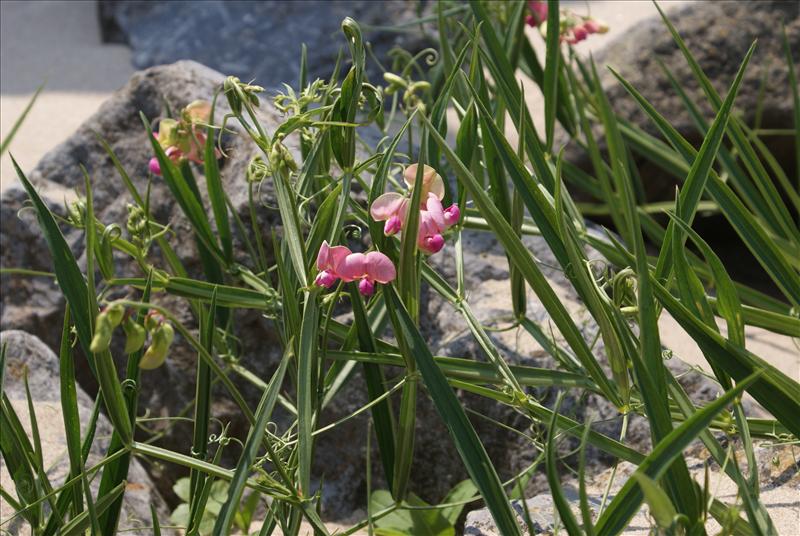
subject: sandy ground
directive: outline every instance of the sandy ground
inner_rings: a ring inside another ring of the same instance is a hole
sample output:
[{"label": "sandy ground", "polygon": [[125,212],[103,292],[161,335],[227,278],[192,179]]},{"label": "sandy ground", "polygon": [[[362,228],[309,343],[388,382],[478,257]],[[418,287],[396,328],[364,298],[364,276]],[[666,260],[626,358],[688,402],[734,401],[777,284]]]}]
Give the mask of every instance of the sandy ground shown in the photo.
[{"label": "sandy ground", "polygon": [[[45,88],[16,136],[9,149],[24,171],[31,170],[45,153],[63,141],[106,100],[112,91],[123,85],[134,71],[130,61],[130,51],[126,46],[101,44],[94,1],[4,1],[0,1],[0,137],[4,138],[26,106],[37,87],[44,83]],[[0,160],[0,190],[17,180],[7,152]]]},{"label": "sandy ground", "polygon": [[[37,87],[44,82],[45,89],[9,149],[25,171],[31,169],[46,152],[68,137],[116,89],[124,84],[133,71],[130,62],[130,52],[125,46],[101,44],[94,1],[52,1],[26,2],[5,0],[0,3],[0,136],[5,136]],[[604,0],[588,3],[592,15],[608,23],[612,30],[605,36],[593,36],[576,46],[584,55],[593,52],[644,18],[657,14],[654,7],[649,1]],[[793,378],[800,379],[800,352],[791,339],[748,327],[748,348],[769,361]],[[669,317],[663,316],[661,322],[662,342],[689,364],[707,367],[705,360],[697,347]],[[537,122],[542,121],[542,95],[532,82],[526,82],[527,101]],[[0,190],[17,181],[9,157],[6,153],[0,161]],[[685,4],[686,0],[661,2],[669,10]],[[583,2],[564,2],[582,13],[588,5]],[[541,39],[532,35],[535,48],[542,49]]]}]

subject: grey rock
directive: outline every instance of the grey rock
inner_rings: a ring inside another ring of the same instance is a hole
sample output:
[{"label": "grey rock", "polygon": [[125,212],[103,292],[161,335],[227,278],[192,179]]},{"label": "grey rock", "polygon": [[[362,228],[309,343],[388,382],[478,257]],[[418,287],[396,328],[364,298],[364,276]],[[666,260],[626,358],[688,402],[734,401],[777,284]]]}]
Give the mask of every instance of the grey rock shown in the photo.
[{"label": "grey rock", "polygon": [[[138,72],[66,141],[47,154],[28,175],[54,212],[64,215],[64,198],[75,198],[75,191],[83,192],[83,178],[79,165],[84,165],[91,177],[97,218],[107,225],[117,224],[124,230],[127,217],[126,205],[133,201],[112,162],[96,138],[95,132],[108,142],[141,194],[147,189],[147,165],[152,151],[139,115],[141,111],[150,121],[163,116],[165,106],[177,111],[195,99],[210,99],[223,80],[223,75],[194,62],[187,61]],[[58,348],[65,302],[54,281],[45,277],[33,278],[4,273],[0,278],[0,328],[25,330],[38,336],[53,349]],[[0,262],[3,267],[22,267],[52,272],[48,250],[32,209],[21,210],[27,196],[19,187],[4,192],[0,208]],[[176,416],[194,399],[196,354],[179,335],[165,366],[154,372],[143,373],[140,389],[140,411],[147,411],[153,417]],[[156,221],[170,225],[169,241],[191,276],[200,277],[202,273],[190,226],[164,182],[156,177],[151,186],[150,209]],[[230,158],[220,160],[221,181],[248,228],[250,224],[249,212],[244,208],[247,197],[245,170],[249,161],[259,150],[230,123],[235,132],[225,138],[224,145]],[[242,341],[241,364],[265,378],[278,356],[278,342],[275,334],[259,314],[237,313],[237,325],[251,336]],[[191,428],[186,423],[154,422],[153,432],[163,433],[160,446],[185,452],[188,448],[185,438],[191,436]],[[231,425],[229,432],[238,436],[246,435],[247,428],[240,411],[226,397],[221,387],[213,411],[215,417]],[[257,211],[258,225],[268,237],[277,218],[277,212],[266,208],[275,205],[270,182],[265,180],[260,191],[265,205]],[[156,293],[152,301],[167,307],[191,330],[197,326],[185,300]],[[177,466],[154,464],[149,467],[165,496],[170,498],[172,481],[185,471]],[[134,261],[120,255],[115,257],[117,277],[142,277],[146,275]],[[84,358],[76,359],[77,377],[88,393],[96,392],[97,386]],[[83,231],[63,225],[64,236],[77,256],[83,251]],[[260,118],[267,129],[274,130],[279,116],[266,107]],[[240,381],[239,388],[253,400],[258,401],[258,391],[251,385]],[[166,266],[156,246],[152,252],[156,266]],[[226,103],[222,98],[218,103],[218,118],[227,112]],[[198,188],[204,193],[206,189],[202,173],[197,173]],[[124,370],[124,356],[116,351],[118,370]],[[113,343],[119,351],[124,340],[118,336]],[[79,264],[85,267],[85,258],[79,258]],[[236,251],[241,254],[245,248],[237,246]]]},{"label": "grey rock", "polygon": [[[749,126],[754,124],[762,79],[766,82],[763,103],[761,124],[763,128],[791,128],[793,104],[780,27],[784,24],[795,64],[800,56],[800,3],[790,1],[766,0],[757,2],[717,1],[693,2],[682,8],[670,13],[670,19],[719,94],[724,98],[751,44],[757,39],[755,52],[748,66],[734,108]],[[595,57],[602,82],[614,109],[619,115],[654,135],[660,134],[635,101],[604,66],[609,65],[628,81],[689,141],[698,146],[702,139],[680,98],[657,62],[663,62],[698,107],[709,125],[715,116],[702,89],[695,80],[687,63],[660,17],[656,16],[641,23],[607,45]],[[649,201],[673,200],[675,181],[654,165],[636,159]],[[791,137],[770,136],[764,140],[791,177],[795,161]],[[589,170],[591,164],[586,154],[572,143],[564,157]]]},{"label": "grey rock", "polygon": [[[759,499],[766,509],[775,527],[777,534],[795,534],[800,520],[800,468],[794,447],[790,444],[771,444],[763,443],[754,445],[754,450],[759,478]],[[729,505],[741,504],[736,485],[724,473],[703,447],[697,446],[688,451],[686,458],[690,472],[700,486],[704,485],[706,465],[709,469],[709,491],[717,499]],[[546,492],[535,496],[525,501],[534,525],[534,534],[553,534],[559,516],[550,493]],[[488,510],[484,508],[468,512],[464,529],[465,536],[501,536]],[[586,484],[588,503],[595,522],[602,502],[602,497],[612,475],[610,470],[591,478]],[[628,524],[622,534],[633,535],[653,534],[655,524],[650,516],[648,507],[645,503]],[[636,469],[635,465],[625,462],[619,465],[609,492],[609,502]],[[581,520],[577,483],[572,482],[563,486],[565,496],[576,519]],[[749,471],[741,445],[736,445],[735,454],[743,471]],[[705,527],[710,534],[716,534],[722,528],[710,515]],[[513,501],[513,506],[520,524],[524,527],[523,508],[521,501]]]},{"label": "grey rock", "polygon": [[[7,345],[5,382],[3,388],[26,431],[30,434],[30,423],[24,379],[26,374],[41,439],[44,463],[51,483],[56,489],[65,482],[69,474],[69,462],[66,455],[67,445],[65,436],[59,386],[59,359],[39,338],[22,331],[3,331],[0,335],[0,345]],[[130,465],[120,519],[119,529],[130,529],[131,534],[151,534],[151,505],[155,507],[160,519],[166,523],[170,513],[147,473],[137,459],[132,459]],[[85,467],[89,468],[101,461],[107,451],[112,428],[105,416],[100,415],[97,423],[96,436]],[[79,414],[83,425],[87,424],[93,411],[94,402],[82,389],[77,388],[77,399]],[[14,484],[7,472],[5,461],[0,458],[0,468],[5,488],[13,493]],[[12,534],[27,533],[20,518],[3,527]],[[3,512],[1,517],[6,520],[14,513],[5,501],[0,501]],[[96,495],[100,481],[99,477],[91,480],[92,490]],[[164,529],[164,534],[175,534],[172,530]],[[81,432],[85,433],[85,425]]]},{"label": "grey rock", "polygon": [[[364,40],[370,42],[376,55],[384,64],[392,62],[387,53],[396,45],[414,51],[423,48],[424,37],[417,29],[402,33],[368,29],[368,26],[395,25],[418,17],[416,10],[422,3],[410,0],[387,0],[376,2],[359,0],[333,1],[311,0],[293,2],[284,0],[260,2],[214,0],[205,2],[116,0],[99,2],[100,23],[105,35],[114,40],[127,42],[133,50],[134,67],[144,68],[185,59],[195,60],[222,72],[272,88],[279,87],[283,82],[296,84],[299,78],[301,44],[306,43],[308,51],[308,69],[310,80],[330,78],[340,48],[344,48],[347,59],[346,42],[340,28],[342,20],[349,16],[358,21],[364,30]],[[371,72],[372,78],[380,77],[382,72]]]}]

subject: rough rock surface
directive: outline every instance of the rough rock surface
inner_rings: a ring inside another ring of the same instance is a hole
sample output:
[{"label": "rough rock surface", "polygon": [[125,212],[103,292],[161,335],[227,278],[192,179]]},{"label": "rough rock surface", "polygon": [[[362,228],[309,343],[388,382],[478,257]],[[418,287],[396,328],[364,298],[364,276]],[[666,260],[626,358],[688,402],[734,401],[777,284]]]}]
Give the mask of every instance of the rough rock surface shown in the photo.
[{"label": "rough rock surface", "polygon": [[[756,445],[755,454],[760,484],[760,499],[766,508],[778,534],[796,534],[800,521],[800,465],[797,460],[797,449],[792,445],[769,445]],[[709,468],[709,489],[712,496],[728,505],[741,504],[736,486],[703,448],[695,448],[688,453],[687,461],[690,471],[699,484],[703,486],[706,464]],[[548,491],[525,501],[534,525],[535,534],[553,534],[559,515]],[[464,531],[464,536],[501,536],[486,508],[468,513]],[[611,476],[610,470],[595,477],[587,486],[588,502],[595,518],[599,510],[605,488]],[[623,533],[630,536],[653,534],[654,523],[645,504],[630,521]],[[619,465],[609,498],[609,502],[637,467],[626,462]],[[564,491],[576,519],[581,519],[577,487],[565,484]],[[717,534],[722,527],[711,517],[705,526],[710,534]],[[513,505],[522,524],[523,506],[520,501],[515,501]],[[739,448],[736,455],[744,470],[746,466],[744,452]],[[741,516],[745,517],[742,506],[740,508]]]},{"label": "rough rock surface", "polygon": [[[347,47],[339,25],[345,17],[352,17],[362,26],[365,41],[370,42],[376,55],[384,63],[391,62],[387,52],[394,46],[415,50],[423,48],[424,38],[418,31],[396,33],[367,28],[371,26],[396,25],[418,17],[416,10],[420,3],[406,0],[386,0],[378,2],[358,0],[306,0],[302,2],[271,1],[255,2],[214,0],[205,2],[116,0],[99,2],[100,25],[107,39],[129,43],[133,51],[134,67],[144,68],[185,59],[195,60],[226,74],[239,76],[243,80],[253,80],[266,87],[279,87],[283,82],[296,83],[299,77],[301,44],[305,43],[308,50],[308,68],[310,79],[318,78],[328,79],[340,48]],[[370,76],[378,77],[383,74],[377,71]]]},{"label": "rough rock surface", "polygon": [[[724,98],[746,53],[754,40],[758,40],[754,54],[748,66],[736,100],[736,108],[748,125],[754,125],[762,78],[765,82],[761,124],[765,128],[791,128],[793,104],[782,39],[781,24],[785,25],[786,33],[795,63],[800,59],[800,3],[768,0],[756,2],[721,1],[692,3],[670,14],[670,19],[683,38],[689,49],[720,95]],[[602,80],[614,110],[622,117],[658,136],[658,131],[630,95],[604,65],[609,65],[628,81],[690,142],[699,145],[701,138],[678,93],[674,90],[658,62],[662,62],[670,70],[709,123],[713,120],[714,113],[688,65],[660,17],[654,17],[643,22],[610,43],[595,57]],[[649,200],[673,200],[675,182],[653,165],[641,163],[640,171]],[[780,162],[794,166],[792,137],[770,136],[766,141]],[[565,154],[566,158],[587,168],[591,166],[589,159],[578,147],[571,146]],[[789,176],[794,176],[790,167],[785,170]]]},{"label": "rough rock surface", "polygon": [[[65,453],[67,448],[59,390],[59,359],[39,338],[22,331],[3,331],[0,335],[0,345],[7,345],[5,382],[3,388],[26,431],[30,434],[30,421],[24,379],[26,372],[42,444],[44,466],[48,468],[48,476],[53,486],[58,487],[65,481],[69,471],[69,463]],[[151,523],[150,505],[154,506],[162,521],[168,521],[169,511],[144,468],[137,460],[133,459],[130,466],[120,519],[119,529],[130,529],[130,534],[144,535],[151,533],[151,529],[137,527],[149,527]],[[86,465],[87,469],[99,462],[106,453],[112,429],[107,419],[102,414],[98,419],[96,438]],[[94,401],[79,387],[76,394],[81,422],[87,424],[93,411]],[[12,534],[28,534],[21,519],[17,519],[2,528]],[[3,461],[0,457],[0,470],[4,487],[13,494],[14,485]],[[5,501],[0,501],[4,522],[15,513]],[[100,479],[92,479],[92,489],[96,494]],[[173,534],[172,530],[167,530],[164,534]]]},{"label": "rough rock surface", "polygon": [[[83,193],[83,177],[78,164],[83,164],[92,178],[97,217],[107,225],[115,223],[125,228],[127,206],[132,200],[112,162],[95,136],[95,132],[109,143],[142,196],[147,188],[147,165],[152,151],[139,115],[140,111],[150,120],[163,116],[165,105],[177,111],[195,99],[210,99],[223,79],[222,75],[197,63],[187,61],[138,72],[65,142],[46,155],[28,175],[57,214],[64,215],[64,197],[75,198],[74,190]],[[0,278],[0,328],[25,330],[38,336],[53,349],[58,349],[61,321],[65,303],[53,280],[4,274]],[[194,398],[196,353],[178,336],[166,365],[155,372],[144,372],[141,384],[140,407],[152,417],[178,416]],[[21,209],[27,197],[19,188],[5,191],[0,208],[0,263],[4,267],[22,267],[52,272],[49,255],[33,211]],[[174,232],[168,239],[191,275],[200,276],[201,270],[190,227],[163,181],[153,180],[149,207],[155,220],[170,227]],[[277,339],[261,315],[244,313],[237,318],[239,328],[252,335],[243,341],[241,364],[264,378],[279,353]],[[223,142],[231,158],[221,160],[221,178],[225,188],[247,225],[245,168],[258,149],[240,134],[232,134]],[[165,434],[160,445],[185,451],[187,437],[191,437],[191,428],[184,423],[156,422],[151,427]],[[214,415],[224,422],[233,422],[229,432],[238,435],[246,434],[241,412],[223,396],[213,408]],[[169,308],[191,328],[195,323],[185,301],[158,294],[153,300]],[[118,277],[144,277],[139,266],[128,258],[116,255],[116,273]],[[77,361],[77,377],[90,394],[97,388],[84,358]],[[83,252],[83,231],[64,226],[65,238],[78,256]],[[165,497],[170,495],[174,468],[155,464],[149,468],[155,473],[165,469],[170,473],[167,481],[157,480]],[[258,215],[260,227],[268,236],[277,212],[263,208]],[[261,119],[269,131],[277,124],[278,116],[266,107]],[[273,207],[271,183],[265,182],[261,190],[263,200]],[[257,398],[256,389],[242,383],[243,392]],[[197,176],[200,192],[207,191],[201,172]],[[219,118],[226,111],[224,99],[219,101]],[[118,366],[124,371],[124,358],[119,357]],[[158,257],[158,247],[152,253]]]}]

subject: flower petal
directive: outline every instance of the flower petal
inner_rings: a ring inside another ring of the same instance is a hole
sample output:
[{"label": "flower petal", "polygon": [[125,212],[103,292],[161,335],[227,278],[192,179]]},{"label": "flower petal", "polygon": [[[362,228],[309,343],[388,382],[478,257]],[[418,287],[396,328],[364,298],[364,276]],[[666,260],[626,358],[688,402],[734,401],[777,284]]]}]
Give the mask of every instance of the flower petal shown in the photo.
[{"label": "flower petal", "polygon": [[[423,203],[427,199],[428,193],[433,193],[441,200],[444,195],[444,182],[440,175],[431,167],[425,164],[423,172],[423,189],[421,198]],[[416,180],[416,176],[419,165],[415,163],[407,167],[404,172],[404,179],[409,188],[413,188]]]},{"label": "flower petal", "polygon": [[384,221],[394,216],[399,214],[403,207],[404,196],[395,192],[390,192],[381,195],[373,202],[370,208],[370,213],[373,219],[377,221]]},{"label": "flower petal", "polygon": [[318,254],[317,263],[317,268],[321,271],[328,271],[338,276],[336,267],[341,264],[343,261],[351,252],[346,246],[340,246],[330,247],[327,241],[323,241]]},{"label": "flower petal", "polygon": [[339,265],[335,267],[336,273],[343,281],[348,282],[365,277],[366,275],[366,267],[367,257],[362,253],[351,253],[345,257]]},{"label": "flower petal", "polygon": [[396,278],[396,269],[390,258],[381,252],[373,251],[366,254],[366,272],[367,278],[383,284],[390,282]]},{"label": "flower petal", "polygon": [[432,221],[438,228],[438,232],[441,232],[445,227],[444,210],[440,199],[433,193],[429,193],[426,202],[426,209]]}]

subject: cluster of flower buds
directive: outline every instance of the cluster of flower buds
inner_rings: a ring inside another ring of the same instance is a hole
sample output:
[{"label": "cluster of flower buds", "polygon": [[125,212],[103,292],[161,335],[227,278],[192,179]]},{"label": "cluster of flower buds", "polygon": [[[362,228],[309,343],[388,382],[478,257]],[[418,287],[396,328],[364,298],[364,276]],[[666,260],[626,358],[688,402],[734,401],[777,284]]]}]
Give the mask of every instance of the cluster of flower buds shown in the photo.
[{"label": "cluster of flower buds", "polygon": [[174,337],[174,331],[171,325],[161,314],[151,311],[145,317],[144,326],[134,321],[130,313],[120,303],[111,303],[96,316],[94,335],[90,345],[90,351],[94,353],[102,352],[108,349],[110,345],[114,329],[121,325],[126,337],[124,353],[129,354],[139,351],[145,344],[148,332],[150,336],[150,345],[144,353],[139,365],[143,369],[153,369],[163,364]]},{"label": "cluster of flower buds", "polygon": [[[153,133],[159,144],[164,150],[166,155],[174,162],[184,159],[202,164],[206,140],[205,127],[208,123],[210,118],[211,104],[206,101],[196,100],[185,107],[182,111],[179,119],[165,118],[160,121],[158,132]],[[161,175],[161,169],[157,157],[152,157],[149,162],[149,170],[156,175]]]},{"label": "cluster of flower buds", "polygon": [[278,136],[276,140],[272,143],[269,155],[269,164],[272,174],[286,171],[292,172],[296,171],[298,167],[291,153],[282,142],[282,136]]},{"label": "cluster of flower buds", "polygon": [[[443,233],[459,221],[460,217],[460,210],[456,203],[445,209],[441,202],[445,192],[443,179],[432,167],[425,165],[423,170],[420,212],[417,242],[419,249],[428,254],[433,254],[441,250],[444,245]],[[375,200],[370,208],[370,214],[375,221],[385,221],[384,232],[386,236],[391,236],[401,231],[405,221],[410,201],[409,196],[394,192],[389,192],[380,196]],[[413,188],[415,183],[419,164],[412,164],[404,170],[404,180],[409,188]]]},{"label": "cluster of flower buds", "polygon": [[390,72],[384,73],[384,80],[389,84],[384,91],[386,95],[392,95],[400,90],[404,90],[402,102],[406,110],[413,110],[419,108],[424,112],[424,103],[421,94],[430,91],[431,87],[430,83],[426,81],[419,81],[413,82],[395,74]]},{"label": "cluster of flower buds", "polygon": [[243,103],[247,103],[254,107],[258,107],[259,103],[258,94],[264,92],[264,88],[257,85],[242,83],[239,78],[232,76],[228,76],[223,85],[223,90],[230,106],[234,114],[241,114]]},{"label": "cluster of flower buds", "polygon": [[[560,42],[565,42],[569,44],[575,44],[586,39],[590,34],[603,34],[609,32],[609,27],[605,24],[595,19],[578,15],[566,10],[562,10],[559,19],[559,26]],[[526,19],[527,24],[534,27],[539,27],[542,33],[546,33],[546,24],[548,13],[548,3],[544,0],[529,0],[528,4],[530,12]]]},{"label": "cluster of flower buds", "polygon": [[385,284],[395,279],[396,271],[393,263],[385,254],[375,251],[365,253],[354,253],[348,248],[344,246],[329,246],[328,241],[323,241],[317,257],[317,267],[319,271],[314,283],[320,287],[330,288],[340,279],[345,282],[358,281],[358,288],[360,293],[365,296],[371,296],[374,292],[376,283]]},{"label": "cluster of flower buds", "polygon": [[79,199],[69,203],[65,203],[67,221],[73,226],[77,228],[83,228],[85,224],[86,212],[86,205],[84,200]]},{"label": "cluster of flower buds", "polygon": [[255,184],[259,183],[270,175],[270,169],[268,165],[260,154],[258,154],[249,161],[245,174],[247,182]]},{"label": "cluster of flower buds", "polygon": [[146,242],[149,237],[149,229],[147,216],[143,208],[138,205],[127,203],[128,218],[126,224],[127,231],[134,240],[141,244]]}]

